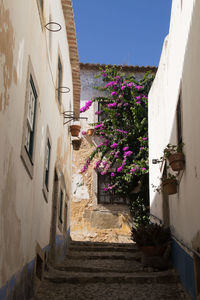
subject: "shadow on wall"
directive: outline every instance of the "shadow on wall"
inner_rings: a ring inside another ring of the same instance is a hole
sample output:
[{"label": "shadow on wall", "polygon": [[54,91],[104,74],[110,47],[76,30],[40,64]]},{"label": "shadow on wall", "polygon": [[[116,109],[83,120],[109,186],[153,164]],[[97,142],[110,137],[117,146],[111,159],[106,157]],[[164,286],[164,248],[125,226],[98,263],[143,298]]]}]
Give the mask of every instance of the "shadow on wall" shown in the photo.
[{"label": "shadow on wall", "polygon": [[[194,256],[192,250],[188,252],[188,247],[183,243],[185,242],[179,239],[179,234],[176,228],[178,223],[180,228],[181,224],[189,223],[189,218],[187,221],[184,217],[188,215],[181,215],[181,211],[183,211],[183,196],[186,197],[187,190],[185,189],[188,185],[187,178],[184,171],[178,174],[178,186],[177,193],[169,196],[163,193],[163,191],[160,192],[156,191],[150,205],[150,214],[151,220],[158,223],[163,224],[170,227],[172,235],[172,259],[174,267],[178,272],[180,277],[180,280],[184,287],[187,291],[192,299],[195,300],[196,299],[195,284],[195,273]],[[175,112],[171,134],[169,141],[169,143],[174,144],[179,143],[175,139],[175,134],[173,134],[177,132],[177,115]],[[182,140],[185,144],[183,151],[185,154],[187,161],[187,165],[185,165],[186,171],[189,164],[189,156],[187,156],[187,147],[188,145],[187,136]],[[159,164],[154,165],[151,169],[153,173],[153,168],[159,168],[161,177],[167,170],[164,162],[163,165]],[[149,189],[154,189],[151,185]],[[184,181],[184,184],[180,181]]]}]

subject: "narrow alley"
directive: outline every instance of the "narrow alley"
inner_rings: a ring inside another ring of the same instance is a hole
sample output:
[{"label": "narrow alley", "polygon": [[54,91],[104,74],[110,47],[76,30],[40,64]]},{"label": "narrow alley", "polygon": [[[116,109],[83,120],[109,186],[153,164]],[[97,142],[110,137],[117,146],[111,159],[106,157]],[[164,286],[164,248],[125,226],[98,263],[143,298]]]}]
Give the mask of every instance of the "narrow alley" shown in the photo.
[{"label": "narrow alley", "polygon": [[141,254],[133,243],[128,244],[83,242],[71,242],[69,251],[63,263],[58,264],[53,268],[49,267],[44,276],[44,280],[37,293],[34,300],[109,300],[147,300],[173,300],[188,299],[181,287],[177,274],[173,269],[164,271],[160,271],[154,272],[154,268],[146,268],[144,272],[141,262]]}]

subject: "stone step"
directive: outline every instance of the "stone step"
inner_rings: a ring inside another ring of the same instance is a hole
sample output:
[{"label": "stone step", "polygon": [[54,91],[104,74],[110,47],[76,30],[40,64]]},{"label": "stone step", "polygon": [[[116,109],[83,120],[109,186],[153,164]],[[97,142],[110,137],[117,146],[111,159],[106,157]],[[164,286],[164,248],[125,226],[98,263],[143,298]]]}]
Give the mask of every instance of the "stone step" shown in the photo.
[{"label": "stone step", "polygon": [[78,252],[83,251],[91,251],[112,252],[137,252],[138,250],[138,248],[134,245],[131,247],[121,247],[101,246],[84,246],[86,245],[81,246],[77,246],[73,245],[75,246],[70,246],[69,249],[70,253],[71,251],[75,252],[74,251]]},{"label": "stone step", "polygon": [[119,248],[118,247],[122,248],[126,247],[127,248],[131,248],[135,246],[135,244],[134,242],[126,243],[114,243],[98,242],[82,241],[71,241],[70,244],[70,246],[81,247],[81,246],[94,247],[111,247],[115,248],[115,247]]},{"label": "stone step", "polygon": [[73,271],[73,270],[77,272],[79,271],[86,272],[93,272],[91,273],[100,272],[120,272],[118,273],[124,272],[131,273],[140,271],[142,267],[140,262],[135,261],[131,261],[117,260],[117,264],[115,259],[114,261],[108,260],[89,260],[91,261],[86,260],[82,261],[83,260],[69,260],[62,264],[57,265],[53,268],[56,270],[65,271]]},{"label": "stone step", "polygon": [[115,272],[109,273],[100,273],[80,272],[58,272],[48,273],[45,275],[45,279],[53,283],[58,284],[68,283],[75,284],[101,283],[121,283],[125,284],[132,283],[140,284],[149,283],[178,283],[178,277],[177,273],[173,270],[168,270],[161,272],[150,272],[152,273],[139,272],[131,274],[129,273],[113,273]]},{"label": "stone step", "polygon": [[[128,269],[114,268],[107,269],[105,268],[98,268],[75,266],[70,267],[60,266],[56,266],[55,269],[56,270],[67,272],[79,272],[102,273],[121,273],[133,273],[133,270]],[[138,267],[136,271],[135,269],[134,272],[138,272],[141,271],[141,267]]]},{"label": "stone step", "polygon": [[73,252],[66,255],[66,259],[85,259],[89,260],[96,259],[101,259],[122,260],[136,260],[136,261],[141,259],[141,252],[128,253],[118,252],[98,252],[86,251],[82,251],[80,252]]}]

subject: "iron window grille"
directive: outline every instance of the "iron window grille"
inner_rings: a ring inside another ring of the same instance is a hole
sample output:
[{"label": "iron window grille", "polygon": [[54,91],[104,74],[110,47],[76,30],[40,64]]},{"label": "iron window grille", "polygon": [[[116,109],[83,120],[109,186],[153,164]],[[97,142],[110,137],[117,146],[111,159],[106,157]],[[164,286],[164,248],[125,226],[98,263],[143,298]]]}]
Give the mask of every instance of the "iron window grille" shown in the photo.
[{"label": "iron window grille", "polygon": [[106,191],[104,191],[104,188],[108,188],[107,187],[111,182],[111,173],[108,173],[104,175],[101,175],[99,172],[98,175],[98,204],[127,204],[127,199],[116,195],[112,192]]}]

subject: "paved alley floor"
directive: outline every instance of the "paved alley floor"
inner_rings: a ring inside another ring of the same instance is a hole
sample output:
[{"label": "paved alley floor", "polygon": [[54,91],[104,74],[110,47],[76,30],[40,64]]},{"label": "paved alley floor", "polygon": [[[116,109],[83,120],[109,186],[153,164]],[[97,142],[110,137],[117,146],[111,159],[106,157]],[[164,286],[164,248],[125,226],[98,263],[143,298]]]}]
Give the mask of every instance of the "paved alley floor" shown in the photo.
[{"label": "paved alley floor", "polygon": [[109,244],[85,242],[72,242],[69,251],[63,263],[57,265],[45,273],[45,278],[41,285],[34,300],[140,300],[147,299],[151,300],[184,299],[189,299],[185,294],[179,282],[178,276],[174,270],[159,271],[155,272],[150,268],[145,273],[141,264],[141,254],[133,244]]}]

